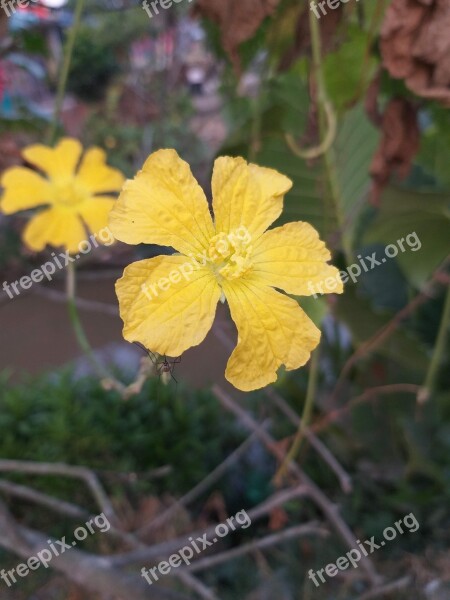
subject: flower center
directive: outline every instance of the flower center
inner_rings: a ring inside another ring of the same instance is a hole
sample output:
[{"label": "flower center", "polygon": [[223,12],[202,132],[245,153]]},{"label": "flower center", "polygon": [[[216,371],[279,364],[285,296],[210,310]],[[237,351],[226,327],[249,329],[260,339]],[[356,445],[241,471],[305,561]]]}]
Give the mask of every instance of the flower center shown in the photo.
[{"label": "flower center", "polygon": [[213,265],[214,271],[216,274],[228,280],[233,280],[238,278],[245,274],[253,265],[251,261],[252,248],[247,239],[242,239],[242,236],[236,234],[236,231],[229,234],[221,233],[213,237],[210,241],[210,245],[208,251],[209,258]]},{"label": "flower center", "polygon": [[66,181],[55,183],[53,188],[54,194],[54,200],[56,204],[68,207],[73,207],[85,201],[88,195],[85,189],[77,183],[75,179]]}]

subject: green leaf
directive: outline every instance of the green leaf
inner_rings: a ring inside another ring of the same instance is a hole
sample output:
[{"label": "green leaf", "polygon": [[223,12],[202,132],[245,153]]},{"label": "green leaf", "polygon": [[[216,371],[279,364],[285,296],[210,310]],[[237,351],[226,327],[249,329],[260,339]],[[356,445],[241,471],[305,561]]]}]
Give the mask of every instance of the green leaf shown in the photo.
[{"label": "green leaf", "polygon": [[[419,289],[429,278],[434,271],[450,252],[450,217],[448,209],[450,198],[450,192],[444,193],[418,192],[389,186],[382,195],[381,205],[375,220],[370,227],[364,238],[366,242],[380,241],[388,245],[393,244],[400,248],[396,259],[409,281]],[[403,252],[399,240],[403,240]]]},{"label": "green leaf", "polygon": [[370,35],[354,23],[346,26],[346,40],[336,51],[328,54],[324,59],[324,72],[328,93],[337,110],[341,110],[364,94],[371,77],[375,70],[377,63],[376,59],[371,55],[366,58],[366,51],[370,41]]},{"label": "green leaf", "polygon": [[[384,311],[375,311],[368,301],[356,295],[355,288],[351,286],[346,286],[345,293],[338,297],[335,313],[338,318],[345,323],[351,332],[353,339],[358,346],[368,340],[391,320],[392,315]],[[417,373],[424,373],[428,362],[428,356],[423,346],[413,334],[405,329],[397,328],[381,345],[376,347],[376,352],[389,358]]]}]

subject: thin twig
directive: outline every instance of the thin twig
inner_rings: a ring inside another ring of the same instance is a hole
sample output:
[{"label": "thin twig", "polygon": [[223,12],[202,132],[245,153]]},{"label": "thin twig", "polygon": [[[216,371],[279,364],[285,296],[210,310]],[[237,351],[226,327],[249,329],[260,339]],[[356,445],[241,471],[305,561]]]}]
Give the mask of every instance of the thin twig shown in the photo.
[{"label": "thin twig", "polygon": [[318,523],[312,522],[306,524],[295,526],[274,534],[269,535],[261,539],[253,541],[217,555],[207,557],[203,559],[196,561],[186,568],[190,571],[195,572],[199,570],[204,570],[216,565],[236,558],[257,550],[261,550],[280,543],[290,539],[296,538],[305,535],[315,535],[325,536],[329,534],[327,530],[320,527]]},{"label": "thin twig", "polygon": [[[342,491],[347,494],[352,491],[352,485],[351,476],[345,470],[325,444],[313,433],[309,427],[305,427],[304,432],[305,436],[311,446],[336,475],[339,481]],[[269,387],[264,392],[290,420],[295,426],[299,427],[300,419],[283,398],[276,391]]]},{"label": "thin twig", "polygon": [[84,481],[91,491],[99,506],[107,518],[116,524],[119,522],[114,510],[112,504],[95,473],[86,467],[72,466],[61,463],[42,463],[27,461],[0,459],[0,472],[16,472],[40,475],[57,475],[80,479]]},{"label": "thin twig", "polygon": [[196,499],[221,477],[244,453],[255,439],[255,434],[252,434],[218,466],[211,472],[199,483],[164,512],[158,516],[151,522],[135,532],[139,537],[143,536],[165,524],[171,518],[183,507],[192,502]]},{"label": "thin twig", "polygon": [[359,597],[358,600],[371,600],[388,595],[403,589],[407,587],[411,583],[412,579],[409,575],[395,581],[382,586],[376,588],[367,592]]},{"label": "thin twig", "polygon": [[76,505],[53,497],[28,487],[4,480],[0,480],[0,490],[8,495],[20,498],[48,508],[59,514],[77,519],[86,519],[90,517],[89,512],[82,508]]},{"label": "thin twig", "polygon": [[401,322],[408,317],[422,304],[430,298],[433,284],[440,283],[440,275],[445,271],[446,265],[449,259],[446,259],[439,268],[434,273],[422,291],[409,303],[401,310],[385,325],[367,340],[363,342],[346,362],[342,370],[331,396],[332,401],[337,400],[346,378],[355,364],[364,356],[373,351],[389,338],[397,329]]},{"label": "thin twig", "polygon": [[388,395],[394,393],[404,393],[416,395],[421,387],[414,384],[391,384],[383,386],[379,386],[365,390],[362,394],[352,399],[344,406],[328,413],[321,419],[311,426],[311,430],[315,433],[319,433],[328,427],[334,422],[341,418],[343,414],[347,413],[353,409],[354,407],[374,399],[379,395]]},{"label": "thin twig", "polygon": [[196,592],[199,596],[205,600],[219,600],[218,596],[209,588],[185,569],[179,569],[173,573],[188,587]]},{"label": "thin twig", "polygon": [[[0,490],[6,494],[12,496],[17,497],[47,508],[65,516],[75,519],[81,519],[87,521],[96,517],[84,509],[74,504],[60,500],[48,495],[28,487],[7,481],[0,480]],[[105,532],[112,537],[121,541],[132,548],[141,547],[146,546],[140,543],[140,541],[131,534],[125,532],[110,524],[110,528]]]}]

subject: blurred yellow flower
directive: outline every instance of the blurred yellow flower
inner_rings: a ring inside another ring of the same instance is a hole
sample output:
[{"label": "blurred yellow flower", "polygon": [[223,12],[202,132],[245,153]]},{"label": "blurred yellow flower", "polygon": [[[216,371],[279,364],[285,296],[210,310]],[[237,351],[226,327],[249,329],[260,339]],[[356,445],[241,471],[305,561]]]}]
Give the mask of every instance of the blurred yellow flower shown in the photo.
[{"label": "blurred yellow flower", "polygon": [[120,190],[125,179],[120,171],[107,166],[105,151],[95,147],[88,149],[80,161],[83,150],[81,143],[77,139],[63,138],[54,149],[43,145],[32,145],[24,149],[23,156],[27,162],[38,168],[46,177],[28,168],[22,167],[12,167],[3,173],[0,183],[4,190],[0,203],[0,207],[4,213],[9,214],[28,209],[47,206],[31,219],[24,230],[23,239],[28,247],[36,251],[43,250],[47,244],[57,247],[63,247],[71,254],[77,253],[80,242],[86,239],[86,226],[93,235],[107,226],[109,213],[116,199],[109,194]]},{"label": "blurred yellow flower", "polygon": [[319,342],[321,333],[294,300],[274,289],[279,288],[290,294],[311,295],[315,290],[315,284],[331,278],[336,281],[334,292],[343,292],[338,270],[326,263],[332,258],[314,228],[303,222],[294,222],[265,232],[282,212],[284,194],[291,188],[292,182],[277,171],[249,164],[242,158],[221,157],[215,161],[212,183],[214,222],[210,214],[206,197],[190,171],[189,165],[181,159],[174,150],[160,150],[149,157],[135,179],[126,182],[110,216],[110,228],[116,239],[132,244],[145,243],[174,247],[180,254],[160,256],[129,265],[116,285],[126,341],[141,343],[161,355],[178,356],[190,347],[201,343],[212,326],[218,301],[226,298],[238,330],[238,343],[229,360],[225,375],[235,387],[245,391],[261,388],[277,380],[277,369],[284,364],[289,371],[304,365]]}]

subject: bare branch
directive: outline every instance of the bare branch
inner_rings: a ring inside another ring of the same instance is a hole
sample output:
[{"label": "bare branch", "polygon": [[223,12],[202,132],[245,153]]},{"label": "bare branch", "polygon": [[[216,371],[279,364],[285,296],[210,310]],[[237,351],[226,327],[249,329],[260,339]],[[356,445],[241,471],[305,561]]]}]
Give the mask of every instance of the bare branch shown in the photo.
[{"label": "bare branch", "polygon": [[[117,570],[111,568],[111,560],[107,557],[99,557],[73,548],[52,558],[51,567],[57,571],[64,574],[68,579],[90,591],[103,596],[130,598],[134,600],[187,600],[185,596],[155,585],[150,588],[146,582],[139,576]],[[42,549],[49,547],[48,536],[15,524],[15,528],[21,539],[25,540],[27,547],[19,546],[15,538],[8,529],[3,526],[2,515],[2,510],[0,507],[0,545],[27,560],[35,553]]]},{"label": "bare branch", "polygon": [[196,561],[184,569],[186,569],[193,572],[206,569],[216,565],[239,557],[256,550],[261,550],[293,538],[299,537],[305,535],[316,535],[325,536],[330,533],[323,528],[320,528],[318,523],[312,522],[311,523],[295,526],[274,534],[269,535],[261,539],[250,542],[241,546],[214,556],[209,556],[203,559]]},{"label": "bare branch", "polygon": [[186,570],[182,569],[174,572],[174,574],[188,587],[196,592],[199,596],[205,600],[219,600],[219,598],[214,594],[212,590],[205,585],[199,580]]},{"label": "bare branch", "polygon": [[26,540],[14,518],[5,504],[0,499],[0,529],[11,541],[17,549],[17,551],[22,552],[26,554],[30,553],[30,547],[27,540]]},{"label": "bare branch", "polygon": [[377,587],[360,596],[357,600],[371,600],[388,595],[408,587],[412,580],[411,576],[406,576],[393,582],[387,584],[383,586]]},{"label": "bare branch", "polygon": [[108,519],[117,524],[118,520],[112,505],[99,480],[94,472],[85,467],[72,466],[61,463],[40,463],[29,461],[10,460],[2,459],[0,462],[0,472],[16,472],[40,475],[58,475],[67,477],[80,479],[84,481],[91,491],[102,511]]}]

